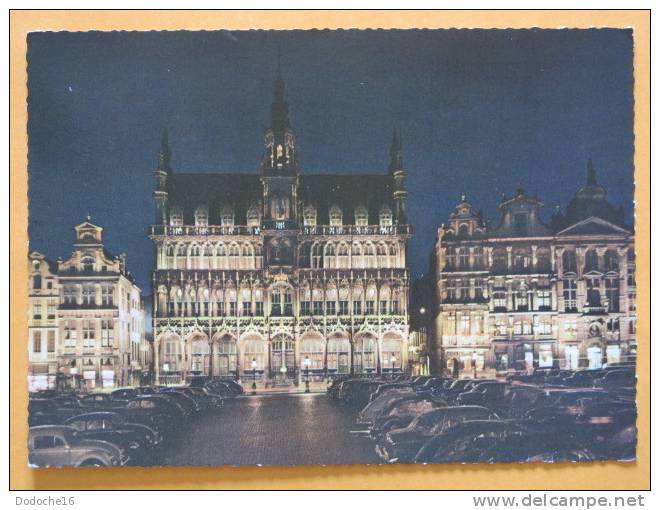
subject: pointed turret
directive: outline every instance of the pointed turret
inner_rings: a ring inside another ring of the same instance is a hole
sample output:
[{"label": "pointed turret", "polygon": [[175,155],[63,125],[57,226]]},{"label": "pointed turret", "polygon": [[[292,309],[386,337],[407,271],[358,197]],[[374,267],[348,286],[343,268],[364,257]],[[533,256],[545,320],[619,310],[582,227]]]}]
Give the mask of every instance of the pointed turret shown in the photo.
[{"label": "pointed turret", "polygon": [[171,153],[169,145],[169,136],[167,128],[163,128],[158,158],[158,165],[155,172],[156,182],[156,186],[153,195],[155,203],[155,224],[167,224],[167,205],[168,201],[167,182],[168,177],[171,173],[171,168],[170,163],[171,157]]},{"label": "pointed turret", "polygon": [[589,186],[593,186],[597,185],[596,174],[595,168],[591,159],[589,159],[587,165],[587,172],[586,185]]},{"label": "pointed turret", "polygon": [[405,224],[407,220],[406,217],[407,193],[405,185],[405,181],[406,175],[403,163],[402,145],[400,132],[395,127],[393,134],[390,150],[390,157],[389,172],[393,179],[393,195],[396,211],[396,220],[398,224]]}]

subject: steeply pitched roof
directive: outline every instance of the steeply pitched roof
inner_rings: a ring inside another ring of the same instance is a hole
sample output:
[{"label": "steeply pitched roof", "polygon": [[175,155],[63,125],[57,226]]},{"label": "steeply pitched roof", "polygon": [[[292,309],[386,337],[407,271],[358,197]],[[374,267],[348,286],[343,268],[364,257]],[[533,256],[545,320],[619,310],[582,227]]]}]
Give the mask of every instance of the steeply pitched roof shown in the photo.
[{"label": "steeply pitched roof", "polygon": [[170,207],[179,206],[184,211],[184,224],[194,224],[194,213],[196,208],[201,205],[209,207],[209,224],[220,224],[220,213],[223,206],[230,205],[234,208],[235,224],[246,224],[246,217],[247,209],[253,204],[258,204],[261,196],[261,189],[260,176],[256,174],[222,174],[205,173],[201,174],[171,174],[168,178],[168,198]]},{"label": "steeply pitched roof", "polygon": [[317,224],[329,224],[329,209],[336,203],[342,210],[344,224],[351,224],[355,223],[354,210],[359,205],[367,206],[369,217],[369,224],[378,224],[380,208],[385,204],[393,211],[393,183],[391,177],[387,175],[369,174],[354,175],[301,175],[299,183],[299,198],[303,205],[312,204],[317,208]]},{"label": "steeply pitched roof", "polygon": [[630,235],[629,231],[617,225],[597,217],[590,217],[579,222],[557,233],[557,237],[566,236],[586,236],[595,235],[599,236],[608,235]]},{"label": "steeply pitched roof", "polygon": [[[172,174],[168,178],[168,198],[170,207],[182,207],[185,224],[194,224],[194,212],[199,205],[206,205],[209,209],[209,224],[220,224],[220,213],[224,205],[231,205],[234,209],[234,220],[236,224],[247,224],[247,209],[252,205],[260,204],[262,196],[262,186],[259,174]],[[347,175],[299,175],[298,197],[302,205],[312,204],[317,210],[317,224],[329,224],[329,208],[336,203],[342,210],[344,224],[354,223],[354,208],[361,204],[365,205],[369,211],[369,224],[377,224],[381,206],[386,205],[393,211],[393,183],[390,175]]]}]

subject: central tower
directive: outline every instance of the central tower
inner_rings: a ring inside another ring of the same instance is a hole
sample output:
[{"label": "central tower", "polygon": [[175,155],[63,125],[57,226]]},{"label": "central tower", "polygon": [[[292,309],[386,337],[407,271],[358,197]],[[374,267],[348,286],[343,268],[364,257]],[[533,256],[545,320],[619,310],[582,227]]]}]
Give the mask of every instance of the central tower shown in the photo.
[{"label": "central tower", "polygon": [[263,190],[263,227],[266,238],[266,265],[271,266],[292,266],[294,257],[297,223],[297,209],[298,171],[296,138],[289,119],[288,105],[285,99],[285,85],[281,75],[279,60],[274,87],[274,97],[271,109],[271,126],[266,129],[264,137],[264,153],[261,165],[261,179]]}]

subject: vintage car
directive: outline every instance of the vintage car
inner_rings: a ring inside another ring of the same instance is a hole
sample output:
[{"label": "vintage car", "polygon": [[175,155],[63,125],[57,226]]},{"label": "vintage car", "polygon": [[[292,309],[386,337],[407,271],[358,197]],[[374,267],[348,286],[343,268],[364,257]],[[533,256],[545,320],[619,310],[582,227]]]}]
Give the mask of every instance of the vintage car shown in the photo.
[{"label": "vintage car", "polygon": [[120,414],[113,412],[94,412],[73,417],[67,420],[64,424],[72,427],[78,431],[81,437],[107,441],[117,445],[128,452],[132,460],[136,462],[149,456],[151,449],[159,445],[162,441],[162,435],[154,429],[141,424],[129,423]]},{"label": "vintage car", "polygon": [[415,419],[407,427],[391,430],[379,441],[376,450],[380,457],[389,462],[398,462],[407,463],[412,462],[423,445],[432,437],[438,435],[453,426],[464,421],[483,420],[498,420],[499,416],[488,409],[480,406],[454,406],[439,408],[422,414]]},{"label": "vintage car", "polygon": [[58,467],[65,466],[79,467],[84,466],[120,466],[126,464],[129,459],[128,455],[117,446],[105,441],[85,439],[74,428],[62,425],[49,425],[30,428],[28,442],[30,465],[38,467],[54,466]]}]

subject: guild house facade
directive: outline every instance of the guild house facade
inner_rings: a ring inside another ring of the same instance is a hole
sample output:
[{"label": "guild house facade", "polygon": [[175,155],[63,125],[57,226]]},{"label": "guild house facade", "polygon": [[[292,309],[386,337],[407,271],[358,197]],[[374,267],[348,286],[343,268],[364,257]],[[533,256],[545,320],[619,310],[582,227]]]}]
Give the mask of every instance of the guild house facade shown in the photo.
[{"label": "guild house facade", "polygon": [[103,228],[96,225],[89,219],[75,227],[75,241],[72,254],[68,259],[52,262],[36,251],[29,255],[30,286],[29,291],[29,386],[32,391],[36,390],[68,387],[81,390],[111,389],[121,386],[133,386],[148,382],[151,362],[151,346],[145,337],[143,312],[140,299],[141,291],[126,268],[125,255],[113,256],[103,245]]},{"label": "guild house facade", "polygon": [[631,361],[636,358],[635,261],[633,232],[624,224],[622,210],[616,209],[608,202],[606,190],[597,182],[594,166],[589,161],[586,181],[569,203],[565,212],[557,208],[548,226],[540,218],[541,201],[520,188],[513,197],[503,199],[499,206],[501,213],[500,224],[492,228],[463,196],[447,223],[439,229],[436,250],[436,303],[433,347],[436,365],[448,372],[466,375],[549,368],[598,368],[604,364]]},{"label": "guild house facade", "polygon": [[160,382],[178,382],[197,374],[256,380],[258,384],[298,384],[306,375],[315,381],[333,375],[397,373],[407,367],[409,273],[405,249],[413,231],[406,221],[406,189],[400,137],[395,133],[391,144],[389,171],[372,175],[307,175],[299,165],[298,148],[284,95],[284,82],[277,72],[270,126],[265,132],[263,158],[258,172],[243,174],[184,174],[173,171],[166,133],[160,151],[154,195],[156,216],[149,233],[155,247],[155,269],[152,274],[153,296],[153,325],[156,376]]}]

